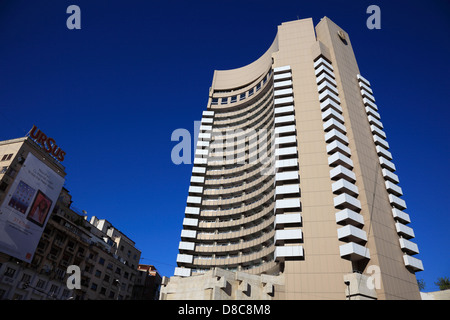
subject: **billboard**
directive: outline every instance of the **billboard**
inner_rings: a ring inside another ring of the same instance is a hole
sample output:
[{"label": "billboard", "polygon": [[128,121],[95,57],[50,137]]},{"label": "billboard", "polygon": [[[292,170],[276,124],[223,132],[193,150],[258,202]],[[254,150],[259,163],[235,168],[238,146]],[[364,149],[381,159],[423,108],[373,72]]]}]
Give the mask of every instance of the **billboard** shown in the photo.
[{"label": "billboard", "polygon": [[46,224],[58,198],[64,182],[64,178],[59,175],[31,153],[29,153],[22,167],[18,173],[0,207],[0,251],[26,262],[31,262],[36,248]]}]

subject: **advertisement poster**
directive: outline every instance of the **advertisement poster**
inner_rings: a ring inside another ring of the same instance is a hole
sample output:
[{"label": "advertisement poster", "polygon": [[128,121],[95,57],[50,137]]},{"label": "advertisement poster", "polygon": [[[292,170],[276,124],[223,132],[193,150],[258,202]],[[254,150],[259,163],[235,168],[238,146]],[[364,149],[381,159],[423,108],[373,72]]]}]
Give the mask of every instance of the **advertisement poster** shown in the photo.
[{"label": "advertisement poster", "polygon": [[62,187],[64,183],[64,178],[60,176],[53,170],[32,154],[29,153],[22,167],[17,175],[0,207],[0,251],[26,262],[31,262],[36,248],[49,217],[59,196]]}]

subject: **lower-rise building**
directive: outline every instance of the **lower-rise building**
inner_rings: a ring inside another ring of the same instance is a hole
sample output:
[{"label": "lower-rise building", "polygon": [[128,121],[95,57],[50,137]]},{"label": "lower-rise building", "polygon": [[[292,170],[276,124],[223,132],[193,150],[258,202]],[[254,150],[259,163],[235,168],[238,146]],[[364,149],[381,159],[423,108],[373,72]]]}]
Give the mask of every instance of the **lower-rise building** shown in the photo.
[{"label": "lower-rise building", "polygon": [[[33,132],[35,139],[30,136],[0,142],[0,164],[2,169],[0,175],[0,227],[2,228],[0,238],[0,299],[17,300],[45,299],[60,300],[74,299],[79,300],[125,300],[132,299],[136,280],[141,279],[141,273],[138,269],[141,253],[132,240],[105,219],[100,219],[94,216],[88,221],[87,214],[72,206],[72,198],[67,188],[60,186],[55,196],[51,197],[49,191],[40,192],[44,181],[53,174],[61,178],[65,177],[64,167],[56,156],[49,153],[42,145],[42,136],[35,128]],[[51,204],[39,212],[36,199]],[[39,214],[31,217],[34,207]],[[61,155],[63,151],[54,151],[55,155]],[[20,234],[12,232],[22,227]],[[31,250],[27,255],[21,249]],[[156,272],[154,266],[151,272]],[[31,233],[36,230],[36,234]]]}]

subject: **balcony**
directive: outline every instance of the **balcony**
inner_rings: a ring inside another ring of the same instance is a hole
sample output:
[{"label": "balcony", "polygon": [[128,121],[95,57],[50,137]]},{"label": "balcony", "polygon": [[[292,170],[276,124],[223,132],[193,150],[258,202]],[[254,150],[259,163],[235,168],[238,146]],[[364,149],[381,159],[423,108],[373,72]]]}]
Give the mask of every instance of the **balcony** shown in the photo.
[{"label": "balcony", "polygon": [[374,102],[375,102],[375,97],[374,99],[373,95],[363,88],[359,91],[361,92],[361,96],[364,98],[365,97],[369,99]]},{"label": "balcony", "polygon": [[364,220],[362,215],[357,213],[356,212],[349,209],[345,209],[340,211],[335,214],[336,219],[336,223],[340,225],[346,225],[344,224],[352,225],[358,227],[360,227],[364,225]]},{"label": "balcony", "polygon": [[193,261],[193,257],[192,255],[184,254],[178,254],[176,259],[177,263],[186,263],[191,264]]},{"label": "balcony", "polygon": [[174,272],[174,276],[187,277],[191,276],[191,269],[189,268],[184,268],[176,267]]},{"label": "balcony", "polygon": [[198,158],[197,157],[195,158],[194,159],[194,165],[203,165],[207,164],[207,158],[200,158],[202,157]]},{"label": "balcony", "polygon": [[369,86],[371,85],[369,81],[359,74],[357,76],[358,81],[361,82],[362,82]]},{"label": "balcony", "polygon": [[331,130],[325,134],[325,142],[330,143],[334,141],[336,141],[340,142],[345,145],[348,145],[349,142],[347,136],[334,129]]},{"label": "balcony", "polygon": [[295,122],[295,118],[294,115],[289,115],[285,116],[281,116],[275,117],[275,126],[285,125],[288,124],[292,124]]},{"label": "balcony", "polygon": [[368,115],[368,119],[369,123],[378,127],[378,128],[382,129],[384,128],[382,122],[377,119],[374,117],[370,115]]},{"label": "balcony", "polygon": [[382,169],[382,174],[385,180],[386,180],[390,181],[394,183],[399,183],[399,180],[397,175],[390,171],[386,169]]},{"label": "balcony", "polygon": [[297,155],[297,148],[295,147],[287,147],[283,148],[276,148],[275,151],[275,156],[277,157],[282,156],[293,155]]},{"label": "balcony", "polygon": [[393,217],[395,220],[404,224],[407,224],[411,222],[410,218],[408,214],[398,209],[394,208],[392,208],[392,211]]},{"label": "balcony", "polygon": [[323,126],[324,131],[327,132],[334,129],[342,133],[342,134],[346,134],[346,128],[343,124],[339,122],[334,119],[330,119],[324,123]]},{"label": "balcony", "polygon": [[409,255],[414,255],[419,253],[418,245],[404,238],[399,238],[400,248],[401,246],[402,251],[408,254]]},{"label": "balcony", "polygon": [[408,255],[404,255],[403,257],[405,265],[408,269],[414,272],[422,271],[424,270],[423,266],[422,261],[414,257]]},{"label": "balcony", "polygon": [[277,89],[285,88],[293,86],[292,85],[292,80],[284,80],[286,81],[282,81],[274,82],[274,88]]},{"label": "balcony", "polygon": [[292,246],[279,246],[275,248],[275,250],[274,257],[276,261],[282,261],[286,260],[299,259],[303,258],[303,247],[299,245],[296,245]]},{"label": "balcony", "polygon": [[363,102],[365,106],[369,106],[370,107],[376,111],[378,111],[377,105],[368,99],[367,98],[363,98]]},{"label": "balcony", "polygon": [[200,213],[200,208],[198,207],[191,207],[187,206],[185,210],[185,214],[188,215],[199,215]]},{"label": "balcony", "polygon": [[369,93],[373,95],[373,93],[372,89],[363,82],[359,82],[359,85],[360,89],[364,89],[365,90]]},{"label": "balcony", "polygon": [[204,183],[205,178],[202,176],[191,176],[191,181],[190,179],[191,184],[194,183]]},{"label": "balcony", "polygon": [[320,57],[316,62],[315,60],[314,67],[316,69],[322,65],[324,65],[330,69],[331,70],[333,70],[333,68],[331,64],[322,57]]},{"label": "balcony", "polygon": [[331,91],[336,95],[338,95],[338,91],[336,87],[331,83],[327,81],[323,81],[319,86],[318,84],[318,92],[320,93],[327,89]]},{"label": "balcony", "polygon": [[392,154],[388,151],[382,147],[380,146],[376,146],[376,149],[378,156],[386,158],[388,160],[392,160]]},{"label": "balcony", "polygon": [[356,181],[356,177],[354,173],[350,170],[340,165],[330,170],[330,178],[333,180],[344,179],[348,181],[353,183]]},{"label": "balcony", "polygon": [[375,145],[380,146],[386,149],[389,149],[389,144],[383,139],[376,135],[373,136],[373,140],[375,144]]},{"label": "balcony", "polygon": [[291,70],[291,69],[290,65],[286,65],[286,66],[277,67],[273,69],[275,75],[276,74],[288,72],[292,71]]},{"label": "balcony", "polygon": [[286,199],[277,199],[275,205],[275,210],[284,209],[289,209],[298,210],[298,212],[301,208],[301,203],[299,198],[288,198]]},{"label": "balcony", "polygon": [[215,112],[210,110],[205,110],[204,112],[203,110],[202,116],[205,117],[213,117]]},{"label": "balcony", "polygon": [[349,148],[343,144],[337,141],[334,141],[326,146],[326,149],[328,154],[332,154],[336,152],[339,152],[348,157],[352,156],[351,155],[351,153],[350,148]]},{"label": "balcony", "polygon": [[389,181],[385,181],[386,188],[388,192],[396,196],[400,196],[403,195],[402,189],[397,185]]},{"label": "balcony", "polygon": [[345,123],[344,118],[341,114],[330,108],[330,109],[326,110],[328,111],[322,112],[322,119],[323,121],[327,121],[332,118],[343,124]]},{"label": "balcony", "polygon": [[293,159],[277,160],[275,162],[275,167],[276,169],[283,168],[298,168],[298,162],[297,158],[291,158]]},{"label": "balcony", "polygon": [[273,76],[274,82],[287,80],[292,79],[292,73],[290,72],[283,72],[285,73],[276,74]]},{"label": "balcony", "polygon": [[195,247],[195,243],[193,242],[189,242],[181,241],[180,240],[178,249],[182,251],[194,251]]},{"label": "balcony", "polygon": [[319,77],[322,73],[326,73],[327,74],[331,77],[334,78],[334,72],[328,67],[324,65],[320,65],[315,71],[316,78],[317,77]]},{"label": "balcony", "polygon": [[213,122],[213,118],[202,118],[201,123],[204,124],[212,124]]},{"label": "balcony", "polygon": [[295,134],[290,136],[278,137],[275,138],[275,145],[286,144],[295,144],[297,142]]},{"label": "balcony", "polygon": [[275,220],[274,225],[275,223],[275,228],[290,226],[299,226],[302,222],[300,213],[286,213],[284,214],[278,214],[275,216]]},{"label": "balcony", "polygon": [[415,238],[414,237],[414,233],[413,229],[401,223],[397,222],[395,224],[397,234],[407,239]]},{"label": "balcony", "polygon": [[378,120],[382,119],[381,118],[380,114],[372,109],[373,108],[367,107],[365,107],[366,113],[369,116],[371,116],[377,119]]},{"label": "balcony", "polygon": [[286,230],[282,229],[283,230],[276,230],[275,233],[274,240],[276,245],[282,243],[288,243],[297,242],[297,243],[302,240],[302,230],[300,229],[290,229]]},{"label": "balcony", "polygon": [[319,77],[316,78],[316,82],[318,86],[322,81],[327,81],[331,83],[336,86],[337,86],[337,84],[335,80],[326,73],[322,73]]},{"label": "balcony", "polygon": [[365,231],[361,229],[351,225],[347,225],[347,226],[342,227],[337,230],[338,234],[338,238],[340,241],[351,242],[362,244],[366,243],[367,241],[367,235]]},{"label": "balcony", "polygon": [[282,172],[276,173],[275,181],[280,181],[299,180],[299,176],[298,171],[290,171],[286,172]]},{"label": "balcony", "polygon": [[289,106],[278,107],[274,109],[274,113],[276,117],[277,116],[284,114],[292,114],[294,113],[294,109],[293,105],[287,105]]},{"label": "balcony", "polygon": [[354,184],[347,181],[343,179],[341,179],[332,184],[332,190],[334,194],[337,194],[346,193],[352,196],[357,196],[359,193],[358,188]]},{"label": "balcony", "polygon": [[361,204],[359,200],[347,194],[343,193],[344,194],[339,195],[333,199],[335,208],[340,209],[348,209],[356,211],[360,211],[361,209]]},{"label": "balcony", "polygon": [[285,89],[278,89],[274,90],[274,97],[278,97],[289,96],[293,95],[293,90],[291,88],[287,88]]},{"label": "balcony", "polygon": [[192,230],[183,229],[181,233],[181,239],[195,239],[198,231]]},{"label": "balcony", "polygon": [[199,186],[190,186],[188,191],[191,195],[191,193],[196,194],[202,194],[203,192],[203,187]]},{"label": "balcony", "polygon": [[286,133],[294,133],[296,130],[295,125],[288,125],[286,126],[276,127],[275,130],[275,135],[278,135]]},{"label": "balcony", "polygon": [[394,195],[390,194],[389,195],[389,200],[392,206],[400,210],[403,210],[407,208],[405,201]]},{"label": "balcony", "polygon": [[340,103],[340,98],[332,91],[328,89],[326,89],[321,93],[319,95],[319,101],[322,102],[326,99],[329,98],[333,100],[338,103]]},{"label": "balcony", "polygon": [[373,135],[378,135],[380,138],[385,139],[386,139],[386,134],[382,130],[377,127],[373,125],[371,125],[370,128]]},{"label": "balcony", "polygon": [[300,189],[298,184],[289,184],[291,185],[286,185],[276,186],[275,194],[278,195],[283,195],[290,194],[299,195],[300,193]]},{"label": "balcony", "polygon": [[334,167],[340,165],[348,169],[352,169],[353,168],[353,164],[352,160],[348,157],[339,152],[335,152],[334,154],[328,157],[328,163],[329,165]]},{"label": "balcony", "polygon": [[320,107],[322,112],[324,112],[330,109],[333,109],[339,113],[342,113],[342,107],[334,101],[330,99],[326,99],[326,100],[320,103]]},{"label": "balcony", "polygon": [[379,157],[379,161],[382,168],[385,169],[386,169],[392,172],[396,171],[396,167],[395,166],[392,162],[388,160],[383,157]]},{"label": "balcony", "polygon": [[202,198],[200,197],[192,196],[188,196],[187,199],[187,203],[194,204],[201,204]]},{"label": "balcony", "polygon": [[344,259],[352,261],[356,261],[364,259],[370,259],[370,253],[369,249],[361,245],[352,242],[339,246],[340,254],[340,256]]},{"label": "balcony", "polygon": [[183,226],[190,226],[197,227],[198,225],[198,219],[190,218],[184,218],[183,221]]},{"label": "balcony", "polygon": [[276,106],[285,105],[292,105],[292,104],[294,101],[293,97],[282,97],[284,98],[280,98],[274,99],[274,104],[276,108]]}]

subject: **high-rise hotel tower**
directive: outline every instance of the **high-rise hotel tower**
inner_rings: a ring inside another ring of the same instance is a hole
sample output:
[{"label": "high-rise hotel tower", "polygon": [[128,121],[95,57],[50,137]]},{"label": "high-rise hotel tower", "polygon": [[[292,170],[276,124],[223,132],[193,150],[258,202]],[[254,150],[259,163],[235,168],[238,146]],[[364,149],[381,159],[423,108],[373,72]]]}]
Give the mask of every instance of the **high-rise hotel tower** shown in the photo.
[{"label": "high-rise hotel tower", "polygon": [[[312,19],[298,20],[281,24],[272,45],[259,59],[248,65],[237,69],[215,71],[209,94],[207,110],[203,112],[177,259],[172,291],[163,288],[167,299],[178,290],[190,291],[181,284],[196,278],[197,285],[205,274],[215,275],[216,285],[224,291],[242,290],[250,298],[249,285],[257,276],[261,277],[261,286],[271,299],[420,299],[415,273],[423,269],[421,260],[417,259],[418,246],[411,240],[414,236],[396,170],[380,115],[371,82],[358,67],[348,34],[325,16],[314,29]],[[229,286],[220,281],[234,273],[239,281]],[[178,297],[196,298],[186,293]]]}]

